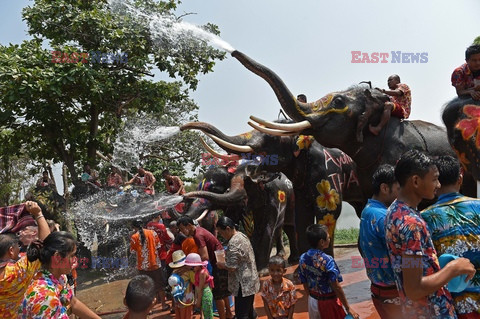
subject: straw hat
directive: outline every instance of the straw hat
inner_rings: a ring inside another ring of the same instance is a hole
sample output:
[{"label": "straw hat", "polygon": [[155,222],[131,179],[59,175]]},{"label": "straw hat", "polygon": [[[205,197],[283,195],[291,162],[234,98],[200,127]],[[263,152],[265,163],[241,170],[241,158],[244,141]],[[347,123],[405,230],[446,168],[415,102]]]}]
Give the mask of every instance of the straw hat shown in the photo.
[{"label": "straw hat", "polygon": [[177,250],[173,252],[172,256],[172,260],[173,260],[169,265],[170,268],[177,268],[181,267],[185,265],[185,261],[186,257],[183,251],[181,250]]},{"label": "straw hat", "polygon": [[185,260],[185,265],[188,266],[206,266],[208,263],[208,261],[202,261],[200,255],[196,253],[191,253],[189,254],[188,254]]}]

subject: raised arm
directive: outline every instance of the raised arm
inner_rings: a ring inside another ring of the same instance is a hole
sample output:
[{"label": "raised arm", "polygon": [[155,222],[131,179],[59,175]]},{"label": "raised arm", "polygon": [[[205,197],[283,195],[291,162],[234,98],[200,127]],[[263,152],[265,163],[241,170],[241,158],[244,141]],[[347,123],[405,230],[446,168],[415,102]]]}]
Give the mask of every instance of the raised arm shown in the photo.
[{"label": "raised arm", "polygon": [[31,214],[36,221],[38,225],[38,235],[39,239],[43,241],[50,233],[50,229],[41,209],[37,203],[32,201],[26,201],[25,206],[26,210]]}]

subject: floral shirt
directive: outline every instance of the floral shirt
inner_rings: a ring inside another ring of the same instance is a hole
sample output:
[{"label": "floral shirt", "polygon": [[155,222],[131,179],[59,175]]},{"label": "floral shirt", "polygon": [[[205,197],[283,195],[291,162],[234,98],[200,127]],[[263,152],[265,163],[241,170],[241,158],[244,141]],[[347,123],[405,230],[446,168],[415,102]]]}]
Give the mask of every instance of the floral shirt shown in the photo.
[{"label": "floral shirt", "polygon": [[400,83],[396,88],[404,93],[400,96],[391,96],[390,98],[393,103],[394,103],[396,109],[398,107],[403,110],[403,118],[407,119],[409,116],[411,112],[411,91],[407,84]]},{"label": "floral shirt", "polygon": [[422,215],[432,236],[432,240],[438,254],[439,255],[446,253],[462,257],[468,258],[476,268],[477,272],[466,289],[460,293],[451,293],[453,297],[456,311],[459,314],[466,314],[479,311],[480,307],[480,200],[464,196],[459,193],[440,194],[437,202],[423,211]]},{"label": "floral shirt", "polygon": [[373,199],[369,199],[361,214],[360,229],[360,246],[363,253],[365,267],[370,281],[378,285],[387,286],[391,286],[395,285],[394,277],[389,258],[389,256],[385,241],[385,229],[384,224],[387,208],[382,202]]},{"label": "floral shirt", "polygon": [[225,252],[226,266],[235,269],[235,271],[228,271],[228,290],[236,297],[241,286],[242,297],[253,295],[259,291],[260,285],[258,274],[255,262],[254,252],[250,242],[246,235],[240,232],[236,232],[230,239]]},{"label": "floral shirt", "polygon": [[58,279],[51,274],[48,270],[40,270],[36,275],[25,293],[25,295],[19,311],[19,318],[26,319],[41,319],[45,318],[54,319],[69,319],[70,308],[70,304],[74,294],[73,288],[68,283],[66,275],[63,275]]},{"label": "floral shirt", "polygon": [[4,273],[4,277],[0,279],[0,318],[15,318],[22,300],[25,292],[35,274],[40,268],[41,264],[40,261],[30,262],[27,259],[25,255],[16,262],[9,263],[5,266]]},{"label": "floral shirt", "polygon": [[150,271],[155,270],[161,267],[161,262],[158,251],[161,247],[160,241],[157,235],[153,230],[147,229],[143,229],[145,237],[145,241],[142,245],[141,238],[139,232],[136,233],[131,236],[130,246],[130,250],[132,253],[135,252],[137,257],[137,269],[139,270]]},{"label": "floral shirt", "polygon": [[330,285],[330,282],[342,282],[343,280],[338,267],[333,257],[318,249],[310,249],[301,255],[299,263],[299,278],[302,283],[306,283],[311,294],[319,295],[332,293],[333,291]]},{"label": "floral shirt", "polygon": [[275,290],[273,284],[272,279],[268,279],[264,281],[261,286],[261,290],[260,294],[267,302],[268,306],[273,318],[282,317],[288,317],[289,309],[297,302],[296,290],[294,284],[289,280],[283,277],[280,291]]},{"label": "floral shirt", "polygon": [[451,77],[452,86],[457,87],[462,87],[463,89],[467,89],[475,87],[475,83],[477,80],[480,84],[480,72],[474,76],[474,75],[469,68],[466,62],[459,67],[454,70]]},{"label": "floral shirt", "polygon": [[[396,283],[402,303],[404,315],[408,318],[417,318],[421,319],[440,318],[457,318],[453,305],[453,301],[451,295],[444,287],[431,294],[416,301],[413,301],[406,297],[403,282],[403,269],[407,267],[423,267],[423,276],[432,275],[440,270],[436,252],[425,222],[417,211],[410,207],[405,203],[396,199],[389,208],[385,220],[385,229],[387,248],[389,252]],[[402,254],[422,257],[422,265],[412,265],[402,260]]]}]

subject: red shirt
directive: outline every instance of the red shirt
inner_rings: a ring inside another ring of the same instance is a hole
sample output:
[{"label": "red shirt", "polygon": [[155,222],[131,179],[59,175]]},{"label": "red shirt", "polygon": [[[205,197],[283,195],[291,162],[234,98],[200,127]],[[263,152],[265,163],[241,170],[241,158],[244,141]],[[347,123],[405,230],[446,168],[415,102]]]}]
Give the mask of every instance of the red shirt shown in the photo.
[{"label": "red shirt", "polygon": [[207,230],[197,225],[196,228],[195,233],[193,237],[196,244],[199,249],[206,246],[209,256],[209,260],[212,265],[216,264],[216,260],[214,252],[216,250],[223,250],[223,247],[219,240],[211,233]]},{"label": "red shirt", "polygon": [[167,231],[165,225],[160,223],[154,222],[150,222],[147,224],[147,228],[155,231],[160,241],[161,245],[160,249],[158,250],[160,259],[162,260],[166,260],[167,256],[167,252],[172,244],[173,242],[172,238],[169,236]]},{"label": "red shirt", "polygon": [[466,89],[473,88],[475,85],[475,81],[476,79],[479,83],[480,81],[480,74],[476,77],[475,78],[473,74],[466,63],[459,67],[454,70],[451,77],[452,86],[456,87],[460,86],[464,88],[462,89]]}]

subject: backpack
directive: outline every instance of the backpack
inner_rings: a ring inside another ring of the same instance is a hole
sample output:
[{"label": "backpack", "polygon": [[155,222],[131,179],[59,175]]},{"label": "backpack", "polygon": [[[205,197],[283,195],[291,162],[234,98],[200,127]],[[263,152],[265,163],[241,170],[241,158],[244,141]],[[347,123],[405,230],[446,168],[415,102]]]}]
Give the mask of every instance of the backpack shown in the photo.
[{"label": "backpack", "polygon": [[187,285],[184,280],[180,275],[176,274],[172,274],[168,279],[168,283],[171,287],[172,288],[171,293],[175,301],[185,306],[189,306],[194,304],[194,300],[193,299],[191,303],[185,303],[184,301],[186,297],[185,294],[187,289]]}]

